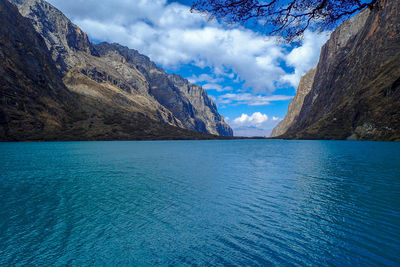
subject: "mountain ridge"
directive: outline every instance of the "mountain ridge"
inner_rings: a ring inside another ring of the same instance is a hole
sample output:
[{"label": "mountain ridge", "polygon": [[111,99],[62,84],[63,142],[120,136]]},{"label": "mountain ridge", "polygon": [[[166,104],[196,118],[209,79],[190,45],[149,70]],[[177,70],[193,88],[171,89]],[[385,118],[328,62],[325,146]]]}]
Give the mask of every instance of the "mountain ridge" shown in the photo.
[{"label": "mountain ridge", "polygon": [[[18,17],[22,15],[26,18],[25,23],[30,22],[33,30],[47,47],[48,58],[53,60],[52,70],[58,78],[58,88],[65,91],[71,98],[64,104],[60,104],[63,110],[73,106],[80,108],[73,108],[66,112],[66,117],[59,129],[49,137],[48,133],[42,135],[43,139],[86,139],[91,140],[104,139],[108,140],[117,139],[176,138],[180,139],[201,138],[211,138],[208,134],[232,136],[232,131],[218,112],[216,106],[201,87],[191,84],[186,80],[179,76],[168,74],[156,65],[147,57],[132,49],[115,44],[92,44],[87,35],[79,27],[75,25],[58,10],[50,4],[41,0],[9,0],[18,7],[18,13],[13,17]],[[35,139],[41,139],[39,132],[36,136],[23,135],[10,135],[0,139],[24,140]],[[2,119],[4,128],[9,128],[10,120]],[[4,95],[8,89],[4,85],[0,89]],[[158,94],[153,93],[157,85],[162,87],[158,89]],[[6,7],[10,9],[5,0],[1,0]],[[0,113],[5,114],[4,103]],[[47,53],[42,45],[42,54]],[[163,95],[163,90],[169,93]],[[57,101],[62,102],[63,97]],[[15,118],[14,122],[19,123]]]}]

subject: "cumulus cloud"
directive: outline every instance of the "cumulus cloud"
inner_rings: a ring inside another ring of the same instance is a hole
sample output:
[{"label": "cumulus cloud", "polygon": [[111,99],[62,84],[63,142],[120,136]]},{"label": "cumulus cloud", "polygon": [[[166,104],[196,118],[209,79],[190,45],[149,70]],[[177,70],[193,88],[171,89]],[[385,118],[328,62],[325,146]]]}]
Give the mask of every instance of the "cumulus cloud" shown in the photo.
[{"label": "cumulus cloud", "polygon": [[233,122],[234,124],[244,126],[244,125],[249,126],[260,126],[267,121],[268,121],[268,116],[259,112],[255,112],[250,116],[246,114],[243,114],[239,117],[233,120]]},{"label": "cumulus cloud", "polygon": [[297,87],[299,83],[301,77],[308,71],[312,68],[315,67],[318,62],[320,51],[320,47],[327,41],[328,37],[328,33],[314,34],[306,30],[302,46],[297,47],[292,50],[286,57],[286,64],[294,68],[294,73],[290,74],[286,74],[282,76],[282,82],[289,82],[293,87]]},{"label": "cumulus cloud", "polygon": [[[94,40],[116,42],[138,50],[142,53],[147,55],[154,61],[164,67],[171,68],[176,68],[183,64],[192,64],[202,68],[209,66],[216,76],[213,80],[208,77],[196,77],[210,84],[219,84],[221,77],[227,77],[238,82],[243,82],[243,88],[250,89],[256,93],[263,93],[272,92],[277,88],[285,83],[297,86],[299,77],[315,64],[318,59],[319,49],[326,38],[310,32],[306,34],[303,44],[289,52],[287,47],[279,44],[274,37],[268,38],[261,34],[244,28],[236,27],[228,28],[215,21],[209,22],[203,15],[190,13],[189,7],[178,3],[169,3],[165,0],[139,0],[135,1],[119,0],[105,0],[100,3],[96,0],[76,0],[72,1],[58,0],[49,1],[60,9],[78,25]],[[281,61],[294,68],[294,73],[288,73],[282,66]],[[215,86],[211,89],[222,91],[227,88]]]},{"label": "cumulus cloud", "polygon": [[239,117],[232,120],[226,119],[233,129],[235,136],[268,136],[272,130],[281,119],[276,117],[269,118],[268,115],[264,114],[260,112],[255,112],[251,115],[249,115],[244,113]]}]

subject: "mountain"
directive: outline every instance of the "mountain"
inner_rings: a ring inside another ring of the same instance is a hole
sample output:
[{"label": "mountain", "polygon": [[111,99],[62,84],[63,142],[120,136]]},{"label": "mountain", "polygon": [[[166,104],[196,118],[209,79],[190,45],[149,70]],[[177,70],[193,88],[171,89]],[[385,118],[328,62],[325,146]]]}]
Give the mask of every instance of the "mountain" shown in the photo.
[{"label": "mountain", "polygon": [[[10,107],[8,96],[3,97],[3,101],[0,107],[0,122],[3,129],[8,129],[6,134],[0,135],[0,140],[20,140],[55,139],[63,140],[134,139],[211,138],[206,134],[232,136],[232,131],[218,112],[216,106],[201,87],[191,84],[180,76],[169,74],[157,66],[147,57],[134,50],[115,44],[92,44],[85,33],[49,3],[41,0],[9,0],[18,7],[18,11],[5,0],[1,0],[4,14],[2,32],[8,38],[2,38],[0,51],[4,60],[0,64],[0,70],[15,72],[10,80],[5,74],[0,77],[0,94],[9,95],[13,86],[18,87],[21,92],[28,90],[48,94],[53,91],[57,92],[56,96],[52,96],[52,106],[57,107],[57,111],[52,111],[55,115],[47,120],[58,126],[45,132],[39,129],[47,128],[43,119],[28,107],[24,110],[38,126],[33,127],[35,134],[29,132],[29,127],[21,122],[26,121],[26,115]],[[33,79],[29,83],[21,82],[25,73],[35,78],[40,72],[48,83],[44,86]],[[51,105],[30,96],[25,99],[31,105],[46,110]],[[30,59],[25,55],[30,55],[36,61],[43,58],[43,64],[32,66],[23,62]],[[13,92],[14,98],[21,98],[24,93]],[[22,51],[18,46],[19,42],[28,49]],[[12,60],[15,64],[14,68],[9,68],[8,63]],[[22,105],[19,99],[15,99],[16,106]],[[30,49],[41,50],[30,53]],[[24,85],[32,84],[32,89]],[[16,35],[17,31],[21,36]]]},{"label": "mountain", "polygon": [[147,82],[147,87],[141,89],[141,94],[146,96],[150,99],[154,99],[164,107],[168,109],[182,123],[184,128],[212,134],[232,136],[233,133],[229,126],[219,114],[216,106],[202,87],[190,83],[185,79],[178,75],[172,74],[168,74],[162,69],[158,67],[145,56],[141,55],[135,50],[116,44],[101,43],[95,46],[101,57],[106,59],[115,66],[115,62],[122,62],[128,69],[135,69],[144,77]]},{"label": "mountain", "polygon": [[273,131],[273,136],[292,139],[347,139],[370,140],[400,140],[400,0],[380,0],[380,8],[371,10],[367,9],[346,21],[333,32],[326,44],[322,47],[320,58],[313,78],[312,72],[303,77],[296,94],[289,107],[288,113],[285,118]]},{"label": "mountain", "polygon": [[16,7],[6,1],[0,0],[0,7],[0,104],[0,139],[5,140],[38,138],[43,137],[53,138],[63,128],[63,124],[69,119],[68,113],[73,114],[77,108],[77,104],[72,93],[65,87],[43,39],[34,31],[30,21],[20,15]]},{"label": "mountain", "polygon": [[310,91],[312,87],[315,75],[316,68],[314,68],[309,71],[302,77],[301,77],[299,85],[297,89],[296,94],[292,101],[290,102],[287,113],[282,121],[280,121],[278,125],[273,129],[270,136],[273,137],[279,136],[283,134],[288,130],[290,126],[294,124],[297,119],[303,105],[304,100],[307,95]]}]

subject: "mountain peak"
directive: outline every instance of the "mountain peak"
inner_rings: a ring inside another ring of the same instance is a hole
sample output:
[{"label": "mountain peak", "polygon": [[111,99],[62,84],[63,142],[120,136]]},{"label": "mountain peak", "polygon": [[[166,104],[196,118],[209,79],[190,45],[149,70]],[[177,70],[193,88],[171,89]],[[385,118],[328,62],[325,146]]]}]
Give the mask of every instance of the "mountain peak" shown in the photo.
[{"label": "mountain peak", "polygon": [[[57,9],[45,1],[39,0],[9,0],[17,6],[20,13],[29,20],[33,29],[39,34],[39,38],[47,47],[49,56],[53,61],[54,71],[58,69],[62,79],[62,85],[69,93],[75,97],[74,103],[81,106],[80,114],[69,115],[65,127],[82,129],[80,132],[81,138],[136,138],[138,134],[143,138],[149,138],[153,135],[162,136],[164,131],[170,133],[179,133],[189,136],[187,130],[208,134],[232,136],[232,130],[224,121],[222,116],[218,112],[216,106],[201,87],[194,85],[177,75],[168,74],[148,58],[137,51],[115,43],[111,44],[107,43],[92,44],[86,33],[73,23]],[[78,138],[76,130],[71,130],[71,136]],[[183,130],[172,130],[177,127],[187,129]]]}]

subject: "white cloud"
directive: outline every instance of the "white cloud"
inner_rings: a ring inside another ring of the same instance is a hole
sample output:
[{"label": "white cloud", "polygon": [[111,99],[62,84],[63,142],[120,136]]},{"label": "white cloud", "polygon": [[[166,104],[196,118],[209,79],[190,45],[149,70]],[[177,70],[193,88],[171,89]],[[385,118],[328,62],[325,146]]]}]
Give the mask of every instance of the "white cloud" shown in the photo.
[{"label": "white cloud", "polygon": [[216,84],[205,84],[201,86],[206,90],[215,90],[219,92],[225,91],[229,91],[233,90],[233,88],[228,86],[224,87],[220,86],[222,85]]},{"label": "white cloud", "polygon": [[268,117],[266,114],[262,114],[259,112],[255,112],[250,116],[246,114],[243,114],[239,117],[233,120],[233,123],[239,125],[244,126],[242,125],[251,126],[259,126],[267,121],[268,121]]},{"label": "white cloud", "polygon": [[274,121],[277,121],[282,120],[278,117],[274,117],[276,116],[272,117],[273,122]]},{"label": "white cloud", "polygon": [[276,101],[284,101],[289,100],[293,98],[292,96],[280,95],[273,95],[267,96],[259,95],[255,95],[248,93],[241,93],[237,94],[233,93],[226,93],[228,94],[220,95],[217,99],[217,103],[222,104],[237,104],[235,105],[246,104],[252,106],[260,106],[269,105],[271,102]]},{"label": "white cloud", "polygon": [[244,113],[239,117],[232,120],[226,119],[226,121],[230,124],[233,129],[235,136],[269,136],[270,132],[276,125],[280,119],[276,117],[269,118],[267,115],[260,112],[255,112],[251,115],[249,115]]},{"label": "white cloud", "polygon": [[294,68],[294,73],[282,76],[282,81],[289,82],[291,86],[297,87],[299,83],[301,77],[312,68],[315,67],[318,62],[319,57],[320,53],[320,47],[327,41],[328,37],[328,33],[322,33],[318,35],[306,30],[302,46],[293,49],[286,57],[286,64]]},{"label": "white cloud", "polygon": [[193,75],[192,77],[188,78],[189,81],[193,83],[205,82],[210,83],[215,83],[222,82],[225,80],[222,78],[216,78],[208,74],[200,74],[199,76]]},{"label": "white cloud", "polygon": [[[60,9],[95,40],[113,42],[117,42],[140,51],[161,66],[171,68],[190,63],[200,67],[210,67],[215,75],[214,80],[203,80],[208,83],[217,84],[222,76],[244,82],[243,88],[251,89],[256,93],[264,93],[273,91],[284,83],[289,83],[296,87],[300,76],[317,63],[320,46],[326,38],[310,32],[306,33],[304,43],[299,47],[289,52],[286,47],[278,43],[275,38],[268,38],[260,33],[242,28],[228,28],[214,21],[209,22],[203,15],[190,13],[189,7],[178,3],[169,3],[165,0],[105,0],[100,3],[96,0],[76,0],[72,1],[58,0],[49,1]],[[282,61],[296,70],[293,74],[286,72],[281,63]]]}]

